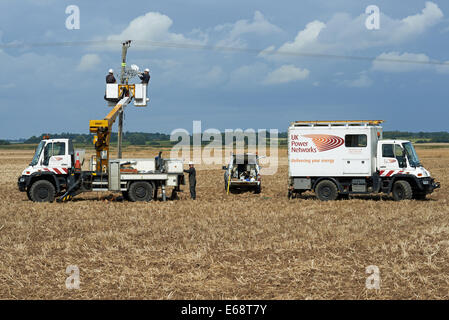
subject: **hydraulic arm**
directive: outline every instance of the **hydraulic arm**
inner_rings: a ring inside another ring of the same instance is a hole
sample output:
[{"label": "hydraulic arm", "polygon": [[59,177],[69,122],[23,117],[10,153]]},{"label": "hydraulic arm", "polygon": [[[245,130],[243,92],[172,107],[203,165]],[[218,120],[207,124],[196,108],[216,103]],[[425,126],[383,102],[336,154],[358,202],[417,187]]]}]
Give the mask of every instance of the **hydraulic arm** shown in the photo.
[{"label": "hydraulic arm", "polygon": [[[112,132],[112,127],[117,117],[130,102],[132,98],[132,94],[128,94],[130,95],[122,98],[103,120],[90,120],[90,132],[95,134],[94,139],[94,143],[96,151],[96,172],[107,172],[109,157],[110,136]],[[132,93],[132,90],[127,91]],[[129,85],[130,88],[133,85]]]}]

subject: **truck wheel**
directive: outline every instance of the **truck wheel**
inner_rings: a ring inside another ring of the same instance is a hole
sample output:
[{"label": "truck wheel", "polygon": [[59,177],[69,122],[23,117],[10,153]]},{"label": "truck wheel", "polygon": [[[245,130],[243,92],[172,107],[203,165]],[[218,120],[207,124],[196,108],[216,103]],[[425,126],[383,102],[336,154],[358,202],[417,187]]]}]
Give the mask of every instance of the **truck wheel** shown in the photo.
[{"label": "truck wheel", "polygon": [[412,199],[413,194],[412,189],[408,181],[403,180],[399,180],[394,183],[392,193],[393,197],[395,201],[406,200]]},{"label": "truck wheel", "polygon": [[35,202],[52,202],[54,201],[55,193],[55,188],[52,183],[46,180],[39,180],[35,182],[34,182],[31,187],[29,191],[29,195],[32,201]]},{"label": "truck wheel", "polygon": [[320,182],[319,182],[315,189],[315,192],[319,200],[324,201],[336,200],[338,196],[338,190],[336,184],[329,180],[324,180]]},{"label": "truck wheel", "polygon": [[128,194],[130,201],[134,202],[147,201],[151,201],[153,197],[153,187],[150,183],[142,181],[139,181],[132,183],[129,189]]},{"label": "truck wheel", "polygon": [[259,186],[256,186],[254,193],[255,191],[255,194],[260,194],[261,192],[261,185],[257,185]]}]

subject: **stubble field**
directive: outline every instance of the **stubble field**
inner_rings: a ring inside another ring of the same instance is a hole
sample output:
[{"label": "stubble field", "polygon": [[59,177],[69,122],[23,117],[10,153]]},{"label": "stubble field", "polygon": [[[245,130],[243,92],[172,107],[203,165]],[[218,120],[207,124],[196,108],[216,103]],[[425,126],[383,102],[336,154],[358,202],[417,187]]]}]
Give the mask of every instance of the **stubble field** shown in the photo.
[{"label": "stubble field", "polygon": [[[302,299],[449,299],[449,148],[419,148],[418,152],[422,162],[440,182],[443,187],[424,201],[393,202],[389,197],[367,196],[332,202],[319,202],[311,194],[302,199],[288,200],[286,196],[287,174],[286,150],[281,148],[278,174],[264,177],[261,195],[250,193],[225,195],[223,183],[223,173],[219,166],[197,166],[197,201],[190,201],[186,185],[178,201],[139,203],[125,202],[95,193],[78,195],[73,202],[44,204],[29,202],[25,193],[20,193],[17,188],[17,178],[30,161],[33,150],[0,150],[0,298],[7,299]],[[80,271],[80,289],[71,291],[66,288],[66,267],[76,264]],[[380,290],[368,290],[365,285],[367,277],[366,267],[376,265],[380,272]],[[158,150],[141,150],[137,153],[129,151],[125,156],[154,157]]]}]

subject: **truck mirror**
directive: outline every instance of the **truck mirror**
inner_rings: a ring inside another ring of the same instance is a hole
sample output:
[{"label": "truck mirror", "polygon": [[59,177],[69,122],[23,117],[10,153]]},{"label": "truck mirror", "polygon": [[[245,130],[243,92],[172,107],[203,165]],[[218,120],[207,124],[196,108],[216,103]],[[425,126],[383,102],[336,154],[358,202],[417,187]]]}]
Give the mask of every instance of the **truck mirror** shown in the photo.
[{"label": "truck mirror", "polygon": [[227,170],[227,167],[226,166],[222,166],[222,170]]}]

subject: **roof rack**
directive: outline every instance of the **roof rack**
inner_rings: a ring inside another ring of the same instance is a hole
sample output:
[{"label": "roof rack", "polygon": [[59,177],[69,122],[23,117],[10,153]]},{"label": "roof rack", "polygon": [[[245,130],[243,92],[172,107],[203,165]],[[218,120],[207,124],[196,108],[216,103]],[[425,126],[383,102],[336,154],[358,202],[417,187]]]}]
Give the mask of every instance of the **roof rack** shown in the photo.
[{"label": "roof rack", "polygon": [[341,120],[325,121],[319,120],[321,121],[296,121],[291,123],[291,126],[301,127],[302,126],[326,126],[330,127],[339,126],[339,127],[344,126],[374,126],[379,125],[385,121],[383,120]]}]

